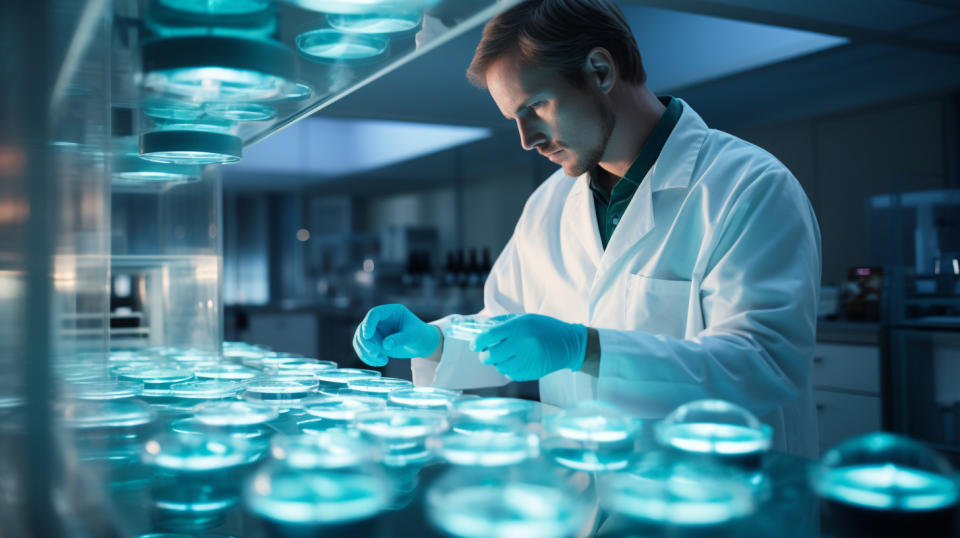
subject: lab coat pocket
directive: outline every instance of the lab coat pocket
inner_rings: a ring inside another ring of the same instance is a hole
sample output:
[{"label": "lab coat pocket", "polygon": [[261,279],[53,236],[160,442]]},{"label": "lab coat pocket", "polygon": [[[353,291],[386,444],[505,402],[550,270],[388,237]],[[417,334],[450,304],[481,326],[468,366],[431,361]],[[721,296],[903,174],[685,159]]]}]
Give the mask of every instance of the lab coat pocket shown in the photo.
[{"label": "lab coat pocket", "polygon": [[657,335],[667,335],[680,339],[684,339],[691,286],[691,281],[683,280],[672,280],[652,278],[639,274],[629,274],[625,300],[624,322],[629,329],[642,331]]}]

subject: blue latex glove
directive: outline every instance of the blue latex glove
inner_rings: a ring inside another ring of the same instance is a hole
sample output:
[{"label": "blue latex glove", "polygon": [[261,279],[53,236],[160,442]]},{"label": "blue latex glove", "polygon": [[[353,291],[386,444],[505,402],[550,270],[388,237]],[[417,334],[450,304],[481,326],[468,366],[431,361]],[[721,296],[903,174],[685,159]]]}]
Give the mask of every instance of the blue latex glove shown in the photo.
[{"label": "blue latex glove", "polygon": [[376,306],[370,310],[356,329],[353,346],[359,358],[368,365],[380,367],[388,364],[388,357],[403,358],[426,357],[434,353],[440,343],[440,333],[437,328],[422,321],[403,305],[394,304]]},{"label": "blue latex glove", "polygon": [[492,365],[501,373],[516,381],[535,380],[555,371],[567,368],[578,370],[582,365],[585,358],[587,339],[587,327],[580,324],[570,324],[547,316],[536,314],[523,314],[507,320],[479,334],[473,344],[473,351],[479,352],[481,362]]}]

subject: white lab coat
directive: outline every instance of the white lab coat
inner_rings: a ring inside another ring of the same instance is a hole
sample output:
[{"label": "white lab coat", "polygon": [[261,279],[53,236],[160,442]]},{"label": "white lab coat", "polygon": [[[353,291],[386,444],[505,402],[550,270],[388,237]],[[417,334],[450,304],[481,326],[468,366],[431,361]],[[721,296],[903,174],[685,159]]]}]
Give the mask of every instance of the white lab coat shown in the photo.
[{"label": "white lab coat", "polygon": [[[483,316],[526,311],[598,328],[601,351],[598,377],[564,369],[540,379],[541,400],[562,407],[587,399],[611,400],[643,418],[662,418],[677,406],[699,398],[721,398],[744,406],[774,428],[774,448],[809,457],[816,457],[818,443],[809,372],[814,350],[820,275],[820,236],[816,218],[800,184],[778,160],[761,149],[728,134],[710,129],[685,102],[682,113],[655,163],[642,182],[604,250],[601,243],[587,174],[574,179],[558,170],[529,197],[513,235],[498,258],[485,285]],[[416,358],[412,366],[417,384],[432,384],[438,363]],[[461,342],[446,338],[441,362],[455,362],[473,353]]]}]

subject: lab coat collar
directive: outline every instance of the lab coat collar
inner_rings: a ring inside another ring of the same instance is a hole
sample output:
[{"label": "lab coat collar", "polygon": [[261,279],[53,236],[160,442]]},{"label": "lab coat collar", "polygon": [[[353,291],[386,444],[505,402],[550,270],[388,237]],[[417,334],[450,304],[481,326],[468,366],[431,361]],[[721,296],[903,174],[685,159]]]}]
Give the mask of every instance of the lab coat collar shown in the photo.
[{"label": "lab coat collar", "polygon": [[[597,279],[620,259],[634,249],[640,240],[656,226],[656,214],[653,202],[653,193],[668,189],[687,188],[691,181],[694,166],[707,133],[707,127],[701,118],[684,102],[680,101],[683,107],[679,120],[665,143],[657,160],[648,172],[627,208],[601,257]],[[585,190],[590,190],[585,181],[581,178]],[[595,216],[591,215],[591,220],[596,221]]]}]

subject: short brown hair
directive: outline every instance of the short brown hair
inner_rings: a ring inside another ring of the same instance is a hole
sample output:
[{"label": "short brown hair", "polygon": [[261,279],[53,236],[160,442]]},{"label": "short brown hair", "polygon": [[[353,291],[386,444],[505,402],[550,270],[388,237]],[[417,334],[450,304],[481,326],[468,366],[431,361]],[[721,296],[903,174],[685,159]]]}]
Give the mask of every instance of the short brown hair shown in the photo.
[{"label": "short brown hair", "polygon": [[469,81],[480,88],[486,88],[486,71],[495,61],[506,54],[517,53],[521,64],[554,69],[572,83],[581,87],[585,82],[583,66],[590,51],[599,46],[610,52],[623,80],[637,84],[645,82],[646,76],[637,44],[623,13],[613,0],[526,0],[494,17],[484,28],[483,34],[467,73]]}]

